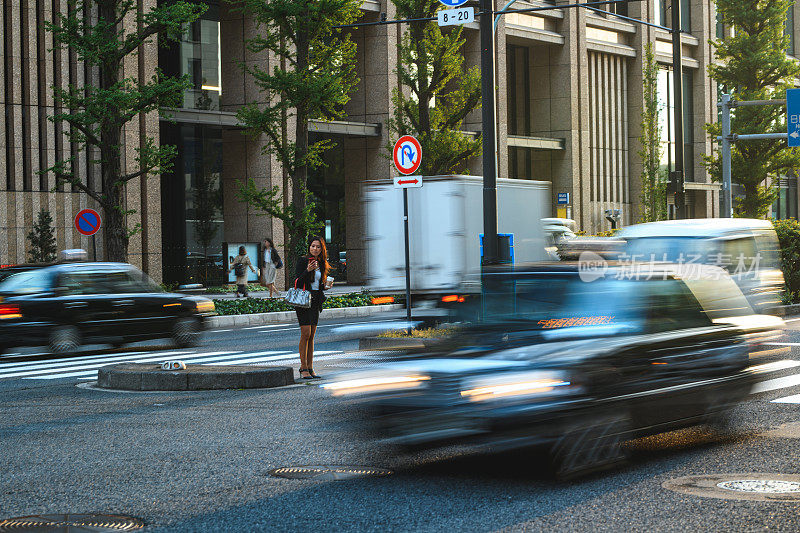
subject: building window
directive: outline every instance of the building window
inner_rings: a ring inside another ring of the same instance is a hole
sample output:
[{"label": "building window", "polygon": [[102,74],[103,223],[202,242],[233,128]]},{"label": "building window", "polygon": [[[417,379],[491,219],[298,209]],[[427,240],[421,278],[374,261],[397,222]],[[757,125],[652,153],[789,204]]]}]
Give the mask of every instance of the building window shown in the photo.
[{"label": "building window", "polygon": [[218,127],[183,124],[161,124],[161,143],[176,145],[179,150],[172,173],[162,175],[163,276],[166,282],[215,284],[222,283],[222,242],[224,238],[222,173],[222,130]]},{"label": "building window", "polygon": [[[532,131],[531,108],[531,100],[530,51],[528,47],[512,45],[507,47],[508,113],[508,134],[515,136],[530,136]],[[509,147],[509,178],[532,179],[532,151],[526,148]]]},{"label": "building window", "polygon": [[[321,234],[327,242],[329,258],[332,264],[344,256],[340,253],[346,251],[346,224],[344,162],[344,145],[342,136],[314,133],[309,133],[309,144],[329,139],[332,147],[324,151],[322,157],[324,165],[314,169],[309,169],[308,186],[314,197],[315,213],[318,221],[324,225]],[[333,264],[339,271],[339,278],[343,274],[341,265]]]},{"label": "building window", "polygon": [[[659,122],[661,126],[661,138],[662,152],[661,156],[662,170],[666,173],[674,171],[675,153],[674,112],[675,106],[674,101],[672,69],[664,68],[659,70],[657,89],[659,104]],[[686,181],[694,181],[694,155],[693,108],[693,72],[685,70],[683,74],[683,119],[684,141],[684,177]]]},{"label": "building window", "polygon": [[[654,11],[655,9],[655,23],[665,27],[672,27],[672,16],[671,5],[673,0],[655,0]],[[681,29],[685,32],[691,32],[691,4],[690,0],[680,0],[681,18]]]},{"label": "building window", "polygon": [[778,194],[772,209],[774,218],[779,219],[785,219],[792,218],[797,219],[798,215],[798,180],[796,176],[792,176],[788,178],[780,178],[778,186]]},{"label": "building window", "polygon": [[185,26],[181,42],[163,46],[160,51],[160,65],[169,76],[188,76],[192,86],[185,91],[182,107],[188,109],[219,110],[222,92],[221,79],[221,61],[219,7],[218,2],[209,1],[207,10],[199,20]]}]

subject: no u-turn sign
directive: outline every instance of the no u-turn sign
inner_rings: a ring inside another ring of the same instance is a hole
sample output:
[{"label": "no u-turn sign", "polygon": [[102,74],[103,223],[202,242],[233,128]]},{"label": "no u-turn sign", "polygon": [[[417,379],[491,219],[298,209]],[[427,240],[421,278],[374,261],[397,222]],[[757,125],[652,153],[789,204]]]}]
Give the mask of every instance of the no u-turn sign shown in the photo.
[{"label": "no u-turn sign", "polygon": [[421,146],[418,140],[414,136],[406,135],[399,138],[394,147],[393,154],[394,164],[400,173],[406,175],[412,174],[419,169],[421,162]]}]

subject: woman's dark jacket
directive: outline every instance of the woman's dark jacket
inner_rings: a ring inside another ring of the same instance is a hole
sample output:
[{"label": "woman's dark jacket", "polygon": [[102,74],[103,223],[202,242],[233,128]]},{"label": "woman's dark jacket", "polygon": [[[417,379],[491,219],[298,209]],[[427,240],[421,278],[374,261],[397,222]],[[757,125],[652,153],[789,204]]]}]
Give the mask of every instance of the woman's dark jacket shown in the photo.
[{"label": "woman's dark jacket", "polygon": [[[308,256],[299,257],[295,270],[296,276],[296,287],[311,290],[310,288],[315,278],[315,271],[310,272],[307,270],[308,264]],[[325,277],[328,273],[321,269],[322,276],[320,280],[320,287],[322,291],[326,290],[325,288],[324,281]],[[321,299],[320,306],[325,300],[324,292],[321,295]]]}]

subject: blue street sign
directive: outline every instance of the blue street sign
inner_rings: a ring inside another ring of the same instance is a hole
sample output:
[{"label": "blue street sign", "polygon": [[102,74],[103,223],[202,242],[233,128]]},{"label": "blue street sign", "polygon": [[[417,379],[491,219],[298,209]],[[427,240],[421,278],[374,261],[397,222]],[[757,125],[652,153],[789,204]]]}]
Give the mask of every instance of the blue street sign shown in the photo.
[{"label": "blue street sign", "polygon": [[557,196],[557,205],[568,205],[569,203],[569,193],[558,193]]},{"label": "blue street sign", "polygon": [[448,7],[457,7],[462,5],[466,3],[468,1],[466,0],[439,0],[442,4]]},{"label": "blue street sign", "polygon": [[788,147],[800,147],[800,89],[790,89],[786,90],[787,107]]}]

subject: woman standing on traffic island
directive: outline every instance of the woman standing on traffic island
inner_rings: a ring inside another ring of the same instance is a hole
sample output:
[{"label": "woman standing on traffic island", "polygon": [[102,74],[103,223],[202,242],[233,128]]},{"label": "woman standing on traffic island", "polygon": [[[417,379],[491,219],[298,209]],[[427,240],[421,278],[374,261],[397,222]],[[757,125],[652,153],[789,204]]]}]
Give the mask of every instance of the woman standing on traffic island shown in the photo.
[{"label": "woman standing on traffic island", "polygon": [[307,309],[296,307],[296,312],[301,331],[299,347],[300,365],[300,374],[302,379],[309,379],[320,378],[314,372],[312,368],[314,344],[314,339],[319,317],[325,297],[323,291],[331,287],[333,280],[328,278],[331,268],[328,262],[326,245],[324,239],[318,236],[314,236],[310,239],[309,254],[300,258],[296,265],[296,275],[295,286],[310,291],[311,295],[311,307]]}]

